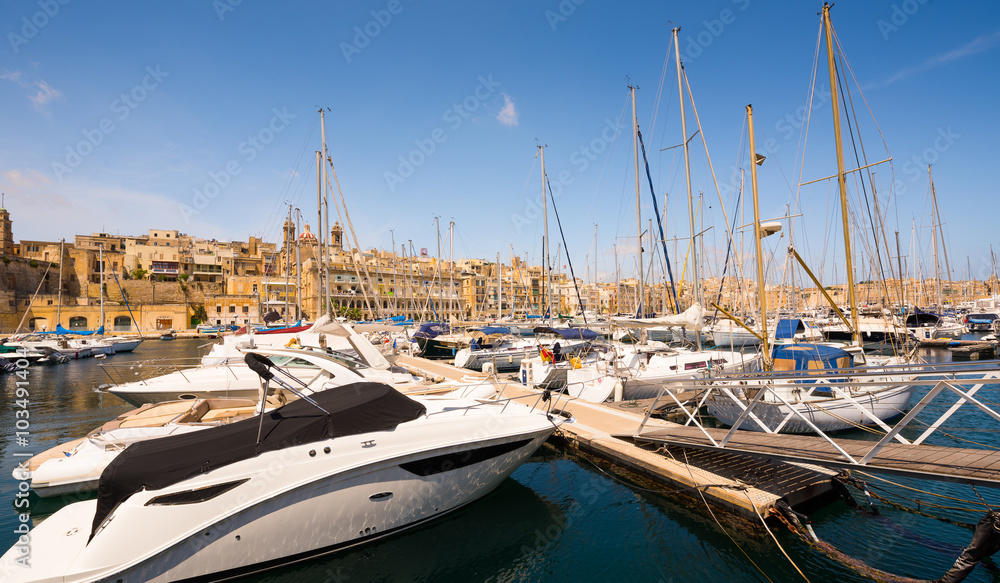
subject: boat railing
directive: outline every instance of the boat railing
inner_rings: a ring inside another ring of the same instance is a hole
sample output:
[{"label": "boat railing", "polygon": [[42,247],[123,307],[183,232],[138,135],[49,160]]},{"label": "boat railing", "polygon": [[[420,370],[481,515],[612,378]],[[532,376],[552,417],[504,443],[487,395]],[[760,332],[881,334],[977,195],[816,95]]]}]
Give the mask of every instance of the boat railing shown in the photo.
[{"label": "boat railing", "polygon": [[[746,423],[763,433],[776,434],[793,422],[802,424],[813,434],[826,440],[850,466],[865,466],[888,444],[894,441],[906,445],[921,445],[965,404],[970,404],[994,420],[1000,422],[997,403],[974,397],[984,386],[1000,384],[1000,361],[980,361],[967,363],[945,363],[918,365],[879,365],[873,368],[821,369],[806,371],[777,371],[740,374],[720,374],[664,384],[633,435],[638,439],[660,403],[672,403],[686,418],[681,425],[697,427],[713,447],[724,449]],[[863,456],[850,455],[830,433],[817,425],[813,413],[830,413],[831,405],[859,412],[866,422],[862,424],[833,413],[833,417],[845,422],[853,428],[864,429],[879,434],[879,438]],[[721,439],[714,438],[699,418],[699,411],[711,402],[732,403],[740,412]],[[885,419],[876,416],[871,409],[875,403],[889,407],[879,394],[897,389],[913,391],[918,388],[925,390],[919,400],[910,406],[910,396]],[[916,438],[908,439],[900,434],[905,428],[915,429],[917,415],[926,410],[932,414],[936,411],[927,407],[934,401],[944,409],[935,419],[920,419],[923,429]],[[700,396],[695,406],[686,406],[678,400],[677,394],[693,391]],[[765,422],[758,414],[766,408],[783,412],[777,424],[773,415]],[[808,400],[818,388],[831,391],[832,396]],[[958,397],[953,402],[941,404],[949,397]]]},{"label": "boat railing", "polygon": [[[201,363],[201,357],[167,357],[151,359],[135,360],[125,362],[112,362],[105,360],[100,361],[98,365],[115,385],[125,384],[131,382],[141,382],[146,385],[146,380],[158,376],[178,372],[186,381],[191,382],[184,374],[185,370],[199,367]],[[228,363],[219,365],[228,367]]]},{"label": "boat railing", "polygon": [[[471,390],[481,386],[485,383],[493,385],[497,392],[494,396],[487,398],[475,398],[476,403],[464,406],[450,407],[444,410],[428,413],[428,416],[463,410],[463,415],[474,409],[502,405],[498,414],[504,414],[511,403],[516,402],[534,411],[540,411],[550,415],[565,409],[566,404],[578,399],[569,394],[570,387],[575,384],[584,385],[585,381],[567,383],[557,389],[541,390],[526,395],[506,396],[505,391],[508,386],[521,386],[519,382],[503,381],[493,377],[471,382],[448,385],[450,394],[465,388]],[[407,391],[407,395],[430,396],[430,391],[439,391],[442,387],[430,385],[422,392]]]}]

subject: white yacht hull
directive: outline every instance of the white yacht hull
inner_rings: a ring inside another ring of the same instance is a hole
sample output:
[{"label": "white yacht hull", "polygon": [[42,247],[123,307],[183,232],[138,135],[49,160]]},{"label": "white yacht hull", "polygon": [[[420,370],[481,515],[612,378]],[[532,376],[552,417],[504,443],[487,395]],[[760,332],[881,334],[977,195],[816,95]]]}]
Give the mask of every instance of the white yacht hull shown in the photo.
[{"label": "white yacht hull", "polygon": [[[824,432],[856,429],[858,425],[870,426],[876,423],[846,399],[833,397],[826,399],[816,399],[790,404],[793,408],[815,426]],[[903,415],[907,408],[914,385],[902,384],[887,387],[879,390],[850,395],[852,399],[871,415],[883,421]],[[731,428],[744,409],[727,396],[716,394],[708,400],[707,404],[710,415]],[[779,402],[759,402],[751,412],[774,432],[790,412],[791,408]],[[797,415],[793,415],[781,429],[781,433],[814,433],[813,429]],[[745,419],[740,426],[740,430],[764,431],[753,419]]]},{"label": "white yacht hull", "polygon": [[[108,392],[117,396],[131,404],[138,406],[149,403],[177,400],[191,400],[207,398],[225,398],[258,399],[260,390],[260,377],[247,366],[230,365],[182,370],[146,380],[127,383],[109,388]],[[287,370],[302,381],[307,383],[317,375],[318,369],[302,368],[288,368]]]},{"label": "white yacht hull", "polygon": [[107,339],[110,343],[115,353],[131,352],[141,344],[143,340],[141,339],[136,339],[132,340],[126,339],[119,340],[113,339]]},{"label": "white yacht hull", "polygon": [[745,330],[739,329],[731,329],[727,330],[716,330],[712,332],[712,338],[716,347],[725,347],[740,348],[748,346],[756,346],[760,344],[760,338],[753,334]]},{"label": "white yacht hull", "polygon": [[[489,406],[493,411],[464,415],[444,409],[433,414],[449,418],[434,423],[438,436],[428,432],[429,415],[391,430],[327,439],[263,453],[157,490],[139,490],[120,503],[88,542],[97,501],[78,502],[63,508],[31,531],[31,569],[13,564],[21,553],[15,545],[0,560],[0,571],[8,573],[7,583],[53,581],[68,583],[102,580],[158,582],[225,580],[330,553],[407,529],[450,512],[488,493],[533,453],[558,426],[540,414],[502,415],[501,404]],[[206,500],[166,505],[151,503],[154,499],[222,484],[238,484]]]}]

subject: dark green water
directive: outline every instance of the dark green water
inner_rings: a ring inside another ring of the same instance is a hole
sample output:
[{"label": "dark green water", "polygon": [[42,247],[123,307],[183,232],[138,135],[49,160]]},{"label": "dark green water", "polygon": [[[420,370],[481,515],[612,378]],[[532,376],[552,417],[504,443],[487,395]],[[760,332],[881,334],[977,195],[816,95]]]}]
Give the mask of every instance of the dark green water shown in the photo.
[{"label": "dark green water", "polygon": [[[612,478],[585,459],[547,445],[496,490],[475,503],[426,526],[326,558],[250,578],[254,581],[394,582],[399,581],[458,582],[562,581],[683,582],[689,581],[780,582],[804,581],[766,532],[720,516],[721,528],[697,498],[656,493]],[[40,452],[58,442],[76,438],[131,407],[115,397],[93,392],[93,388],[110,380],[93,359],[54,367],[29,369],[31,440],[27,448],[15,444],[15,376],[5,375],[0,396],[0,547],[9,548],[16,540],[17,517],[13,505],[18,483],[10,475],[17,462],[14,452]],[[849,555],[879,569],[915,578],[934,579],[944,573],[970,539],[972,530],[899,510],[878,502],[880,517],[859,513],[839,501],[809,512],[817,535]],[[911,507],[920,498],[922,511],[974,524],[985,511],[969,486],[890,478],[894,482],[960,499],[946,500],[871,479],[871,485],[888,488],[879,492]],[[774,528],[778,541],[811,582],[870,581],[856,572],[814,550],[783,529]],[[115,355],[107,360],[128,376],[160,372],[129,364],[140,360],[196,357],[204,340],[151,341],[130,355]],[[1000,447],[1000,425],[967,405],[948,424],[948,434],[992,447]],[[71,500],[43,500],[31,497],[32,520],[37,520]],[[1000,581],[1000,575],[980,566],[967,581]],[[977,396],[991,403],[1000,402],[999,386],[985,387]],[[935,444],[973,446],[939,433],[930,440]],[[980,487],[989,504],[1000,506],[1000,491]],[[948,359],[947,350],[928,354],[934,360]],[[948,509],[929,507],[928,502],[953,507]]]}]

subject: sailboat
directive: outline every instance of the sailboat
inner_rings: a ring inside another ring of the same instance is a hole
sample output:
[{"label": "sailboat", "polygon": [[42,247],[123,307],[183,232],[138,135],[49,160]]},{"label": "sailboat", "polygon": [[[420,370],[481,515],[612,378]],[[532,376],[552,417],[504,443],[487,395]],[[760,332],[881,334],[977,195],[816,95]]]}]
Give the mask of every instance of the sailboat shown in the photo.
[{"label": "sailboat", "polygon": [[[710,414],[724,424],[746,430],[799,433],[844,430],[866,425],[884,425],[884,421],[904,414],[914,388],[912,376],[889,372],[884,367],[902,364],[899,358],[877,359],[865,356],[861,348],[858,323],[858,312],[851,261],[851,243],[848,219],[846,180],[840,129],[840,118],[829,4],[825,4],[822,12],[829,66],[841,205],[847,263],[847,281],[853,329],[853,345],[846,347],[812,343],[777,346],[773,352],[768,351],[766,295],[763,291],[763,263],[760,240],[762,235],[759,216],[756,166],[764,160],[756,155],[752,105],[746,107],[751,167],[761,317],[764,328],[762,351],[766,373],[749,379],[731,381],[721,390],[709,395],[706,402]],[[866,364],[866,368],[855,368],[855,364]]]},{"label": "sailboat", "polygon": [[[932,339],[949,338],[960,339],[965,333],[969,331],[965,324],[953,316],[944,315],[944,307],[938,250],[938,235],[941,225],[931,167],[929,164],[927,168],[931,194],[932,232],[932,242],[935,274],[936,310],[932,312],[922,311],[918,308],[906,317],[905,324],[909,333],[920,342]],[[947,255],[944,243],[942,230],[941,248],[945,250],[945,259]]]},{"label": "sailboat", "polygon": [[[659,342],[629,343],[614,343],[599,355],[578,365],[550,368],[544,376],[525,374],[525,369],[533,365],[527,360],[522,366],[522,382],[544,387],[564,386],[570,396],[601,402],[612,397],[615,401],[655,397],[665,385],[720,373],[746,373],[759,369],[759,357],[732,350],[707,350],[703,349],[701,332],[704,324],[704,312],[702,308],[690,168],[685,110],[684,78],[678,50],[676,61],[681,106],[680,111],[681,126],[693,253],[694,302],[683,313],[657,318],[642,318],[645,312],[643,284],[641,195],[641,177],[639,164],[641,139],[636,114],[635,86],[629,86],[632,108],[633,137],[638,253],[638,269],[635,318],[613,318],[612,323],[620,327],[645,329],[676,326],[692,332],[697,342],[697,348],[669,347]],[[679,28],[673,30],[674,47],[679,46],[677,38]],[[664,251],[664,260],[670,264]]]}]

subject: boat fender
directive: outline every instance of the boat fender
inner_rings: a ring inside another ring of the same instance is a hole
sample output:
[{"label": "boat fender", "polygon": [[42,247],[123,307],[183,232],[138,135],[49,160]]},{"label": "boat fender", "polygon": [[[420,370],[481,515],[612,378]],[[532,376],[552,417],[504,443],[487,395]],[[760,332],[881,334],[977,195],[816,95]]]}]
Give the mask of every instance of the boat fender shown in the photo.
[{"label": "boat fender", "polygon": [[831,479],[831,483],[834,488],[841,496],[849,507],[853,508],[857,508],[858,504],[851,493],[847,488],[841,476],[836,476]]}]

